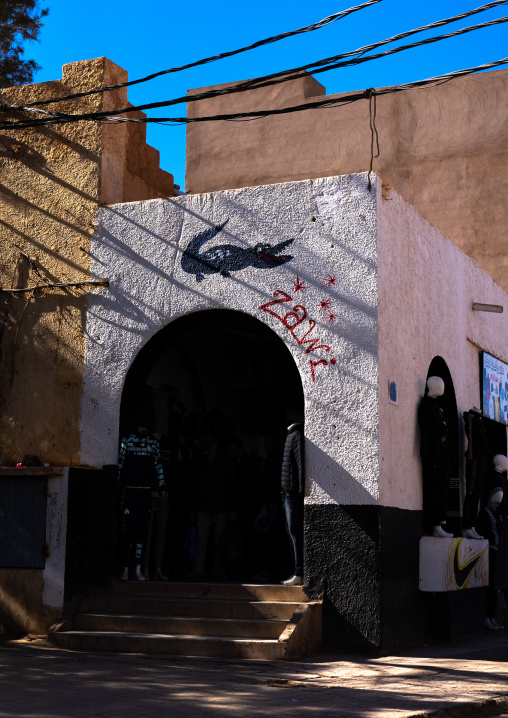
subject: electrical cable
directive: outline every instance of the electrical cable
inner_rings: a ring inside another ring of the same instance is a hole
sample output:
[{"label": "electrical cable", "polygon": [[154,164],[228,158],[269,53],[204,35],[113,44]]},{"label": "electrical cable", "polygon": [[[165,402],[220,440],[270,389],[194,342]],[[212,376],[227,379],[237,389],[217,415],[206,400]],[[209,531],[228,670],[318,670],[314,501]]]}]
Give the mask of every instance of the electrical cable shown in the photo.
[{"label": "electrical cable", "polygon": [[369,0],[364,3],[331,15],[320,21],[293,31],[289,31],[254,43],[236,50],[226,52],[180,66],[160,71],[139,79],[102,87],[97,89],[76,93],[62,97],[38,101],[29,104],[33,107],[58,102],[65,100],[74,99],[127,87],[146,82],[161,76],[182,71],[229,57],[300,34],[314,31],[330,24],[360,10],[383,1],[384,0]]},{"label": "electrical cable", "polygon": [[[416,43],[393,48],[377,55],[363,56],[367,51],[437,26],[441,26],[500,4],[507,4],[508,0],[496,0],[496,2],[475,9],[416,29],[399,34],[375,44],[363,47],[357,50],[305,65],[301,67],[246,81],[225,88],[215,89],[166,101],[101,112],[76,114],[55,113],[34,108],[30,106],[9,106],[2,102],[3,109],[34,111],[52,116],[52,120],[35,120],[26,125],[26,121],[6,122],[0,123],[0,129],[18,128],[83,120],[102,119],[140,110],[153,109],[191,102],[268,86],[306,76],[308,69],[314,74],[341,67],[352,66],[424,45],[508,21],[508,17],[499,18],[485,23],[460,29],[454,32],[428,38]],[[329,63],[347,57],[352,58],[343,62]]]},{"label": "electrical cable", "polygon": [[[51,113],[26,106],[27,111],[38,111],[50,115],[50,119],[41,119],[30,121],[9,121],[0,123],[0,129],[8,129],[34,127],[41,125],[66,123],[84,120],[113,120],[119,115],[135,111],[171,106],[177,104],[186,103],[249,90],[272,85],[306,76],[308,68],[314,67],[313,74],[343,67],[356,65],[410,49],[468,33],[474,30],[481,29],[503,23],[508,22],[508,15],[500,18],[473,26],[469,26],[443,35],[430,37],[415,43],[397,47],[375,55],[364,56],[365,48],[337,57],[356,55],[362,52],[362,56],[322,67],[324,63],[329,62],[330,58],[294,70],[285,71],[293,74],[285,75],[281,78],[279,73],[240,83],[226,88],[222,88],[166,101],[142,105],[110,111],[69,115],[64,113]],[[4,109],[19,110],[26,109],[22,106],[7,106],[3,104]],[[429,27],[428,26],[402,34],[406,37]],[[159,118],[142,118],[131,121],[161,121]],[[401,37],[397,35],[376,45],[385,44]],[[451,22],[451,18],[437,22],[441,24]],[[118,118],[119,121],[125,121],[130,118]],[[172,122],[172,117],[162,120]],[[477,9],[469,13],[481,11]],[[506,4],[508,0],[501,0]],[[374,46],[368,46],[369,50]]]},{"label": "electrical cable", "polygon": [[[212,115],[192,118],[185,117],[151,118],[131,118],[115,117],[110,119],[106,117],[101,120],[116,123],[124,122],[185,124],[223,120],[228,121],[244,121],[250,119],[260,119],[268,116],[285,114],[312,109],[332,107],[338,105],[346,105],[364,99],[368,99],[373,95],[385,95],[426,86],[437,83],[443,83],[459,77],[479,72],[508,64],[508,57],[500,60],[430,78],[378,89],[371,88],[361,92],[352,93],[335,98],[328,97],[325,99],[288,107],[275,109]],[[30,128],[33,124],[27,122],[22,125]]]},{"label": "electrical cable", "polygon": [[140,122],[147,123],[156,122],[189,124],[193,123],[222,120],[229,121],[248,119],[260,119],[267,116],[285,114],[307,110],[331,107],[338,105],[347,105],[362,99],[368,99],[372,96],[386,95],[436,84],[441,84],[462,76],[473,74],[508,64],[508,57],[500,60],[430,78],[378,89],[372,88],[359,92],[353,93],[336,98],[330,98],[289,107],[275,109],[190,118],[146,118],[141,120],[128,118],[114,118],[111,122]]}]

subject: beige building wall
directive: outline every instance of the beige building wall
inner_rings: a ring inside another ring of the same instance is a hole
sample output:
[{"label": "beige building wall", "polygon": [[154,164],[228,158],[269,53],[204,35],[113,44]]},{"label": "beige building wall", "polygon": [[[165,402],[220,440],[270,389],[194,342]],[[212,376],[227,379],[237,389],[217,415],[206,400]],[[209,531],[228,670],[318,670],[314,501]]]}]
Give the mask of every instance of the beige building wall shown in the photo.
[{"label": "beige building wall", "polygon": [[[438,355],[445,360],[452,378],[458,408],[460,471],[463,479],[465,442],[462,413],[482,404],[479,351],[483,350],[508,363],[508,337],[506,333],[506,313],[508,309],[508,294],[469,258],[427,222],[393,190],[387,190],[386,185],[378,190],[378,283],[379,361],[380,501],[382,505],[416,511],[422,508],[420,437],[417,419],[417,408],[424,393],[430,363]],[[473,311],[472,303],[491,304],[503,307],[503,313]],[[398,404],[389,403],[389,382],[396,382],[398,389]]]},{"label": "beige building wall", "polygon": [[[90,237],[94,230],[94,211],[100,205],[139,199],[174,196],[173,176],[159,169],[159,152],[145,144],[145,125],[102,125],[91,121],[0,133],[0,285],[2,289],[20,289],[40,284],[90,280]],[[22,460],[25,454],[37,454],[44,463],[72,466],[79,463],[79,421],[85,341],[84,327],[87,293],[102,289],[84,286],[64,289],[42,289],[36,292],[0,292],[0,462],[10,465]],[[126,71],[104,58],[64,65],[61,80],[1,90],[0,97],[6,104],[20,104],[92,89],[128,80]],[[71,113],[121,107],[128,103],[125,89],[50,105],[47,109]],[[2,111],[2,119],[23,118],[27,113]]]},{"label": "beige building wall", "polygon": [[[508,216],[508,69],[459,78],[440,85],[377,97],[376,127],[379,135],[379,157],[374,159],[374,169],[431,224],[469,255],[504,288],[508,290],[508,256],[505,238]],[[345,106],[316,109],[244,122],[223,121],[189,124],[187,132],[186,191],[196,193],[368,171],[371,158],[370,102],[366,99]],[[188,117],[286,107],[310,102],[326,92],[324,87],[309,77],[258,90],[188,104]]]}]

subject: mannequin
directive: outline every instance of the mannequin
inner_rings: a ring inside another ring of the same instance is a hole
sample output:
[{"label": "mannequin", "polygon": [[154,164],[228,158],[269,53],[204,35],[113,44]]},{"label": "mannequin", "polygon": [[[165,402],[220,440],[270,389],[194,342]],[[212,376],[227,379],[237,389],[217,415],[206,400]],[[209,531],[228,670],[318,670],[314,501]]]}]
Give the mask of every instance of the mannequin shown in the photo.
[{"label": "mannequin", "polygon": [[151,491],[157,491],[160,496],[167,495],[160,455],[159,442],[154,438],[149,436],[146,428],[141,426],[121,440],[118,466],[119,470],[118,478],[121,495],[122,528],[124,569],[120,580],[128,580],[131,549],[135,550],[135,576],[137,581],[144,581],[145,578],[141,570],[141,557],[151,513]]},{"label": "mannequin", "polygon": [[434,537],[447,538],[454,535],[445,531],[442,525],[446,523],[446,506],[449,482],[449,451],[447,439],[448,429],[442,410],[436,399],[444,394],[445,386],[442,377],[432,376],[427,379],[427,391],[421,401],[418,411],[418,418],[421,435],[421,444],[420,455],[422,460],[423,478],[423,500],[424,518]]},{"label": "mannequin", "polygon": [[487,473],[488,440],[486,427],[483,421],[480,409],[474,407],[469,411],[464,413],[464,427],[467,439],[466,462],[466,493],[463,506],[463,525],[462,536],[471,539],[480,539],[484,538],[475,530],[475,522],[478,510],[479,501]]},{"label": "mannequin", "polygon": [[500,508],[504,495],[503,487],[494,485],[489,492],[487,505],[482,509],[478,517],[478,526],[482,532],[489,539],[489,583],[487,603],[487,616],[485,620],[485,627],[491,630],[497,630],[505,628],[497,622],[495,618],[497,599],[496,572],[496,564],[501,532],[503,527],[503,517]]},{"label": "mannequin", "polygon": [[281,487],[283,506],[286,519],[286,526],[293,550],[294,568],[293,576],[282,582],[285,585],[302,585],[303,581],[303,521],[304,499],[304,442],[303,423],[294,423],[289,426],[284,448],[281,476]]},{"label": "mannequin", "polygon": [[[497,486],[502,487],[505,497],[506,495],[506,486],[507,478],[506,474],[508,467],[508,458],[503,454],[496,454],[492,459],[487,475],[484,494],[482,498],[482,504],[486,505],[489,499],[490,487]],[[503,517],[505,520],[507,516],[506,507],[506,499],[504,498],[499,510],[503,512]]]}]

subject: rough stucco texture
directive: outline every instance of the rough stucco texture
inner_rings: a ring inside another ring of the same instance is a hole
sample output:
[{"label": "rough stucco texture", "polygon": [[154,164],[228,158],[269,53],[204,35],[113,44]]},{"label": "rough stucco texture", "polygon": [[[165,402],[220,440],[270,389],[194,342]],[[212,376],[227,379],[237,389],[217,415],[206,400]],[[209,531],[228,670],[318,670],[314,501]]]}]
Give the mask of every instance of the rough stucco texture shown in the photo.
[{"label": "rough stucco texture", "polygon": [[[44,282],[80,281],[89,278],[89,237],[93,231],[93,212],[99,200],[101,128],[90,124],[5,133],[0,138],[0,224],[2,231],[1,262],[1,286],[21,288]],[[2,338],[3,365],[0,374],[0,394],[2,398],[2,458],[7,464],[22,460],[24,454],[38,454],[43,461],[61,464],[76,462],[78,458],[79,437],[74,417],[79,412],[84,348],[83,326],[86,303],[83,290],[40,293],[33,298],[30,294],[2,295],[0,299],[6,322]],[[11,103],[38,100],[103,85],[105,59],[65,65],[62,80],[2,90],[2,100]],[[100,95],[53,106],[55,110],[76,112],[101,109]],[[28,258],[32,260],[37,272],[31,267]]]},{"label": "rough stucco texture", "polygon": [[[308,503],[374,504],[378,498],[378,437],[376,191],[368,192],[365,174],[120,205],[98,211],[99,229],[91,240],[92,273],[110,278],[109,290],[88,297],[84,386],[81,416],[81,462],[92,466],[117,462],[120,403],[124,378],[138,351],[162,328],[181,315],[212,308],[229,308],[250,314],[271,327],[287,346],[299,370],[304,390],[307,446]],[[263,269],[250,266],[225,276],[207,273],[201,281],[183,270],[181,262],[184,250],[198,234],[228,220],[227,226],[204,246],[202,251],[225,244],[247,249],[261,242],[274,245],[287,240],[294,241],[280,253],[294,257],[283,265]],[[299,342],[308,331],[307,339],[320,338],[314,348]],[[285,295],[274,292],[286,293],[287,301],[259,309]],[[291,333],[289,325],[301,320],[306,312],[306,318]],[[298,291],[299,282],[306,286]]]},{"label": "rough stucco texture", "polygon": [[[459,417],[460,457],[465,452],[462,412],[481,406],[479,355],[481,348],[508,363],[508,335],[506,331],[506,313],[508,309],[508,295],[483,270],[420,216],[417,211],[388,186],[378,187],[379,363],[380,400],[379,409],[380,431],[380,500],[382,505],[415,510],[421,509],[421,467],[416,409],[423,394],[430,363],[438,355],[445,360],[453,380]],[[472,302],[500,305],[504,307],[504,314],[472,311]],[[388,396],[388,382],[396,382],[398,386],[398,405],[390,404]]]},{"label": "rough stucco texture", "polygon": [[[445,236],[449,238],[508,290],[508,264],[505,235],[508,222],[508,91],[508,70],[499,70],[460,78],[431,87],[378,96],[375,122],[379,137],[379,156],[374,159],[374,169]],[[365,99],[352,104],[268,117],[251,122],[207,122],[190,124],[187,128],[187,163],[186,188],[188,192],[202,192],[366,171],[371,159],[370,101]],[[190,103],[187,109],[190,117],[277,108],[303,104],[325,95],[325,88],[310,76],[279,85]]]},{"label": "rough stucco texture", "polygon": [[[98,204],[127,199],[142,199],[173,194],[173,177],[158,168],[158,153],[144,143],[144,128],[134,131],[116,125],[103,132],[101,124],[81,123],[7,132],[0,135],[0,287],[5,288],[22,288],[46,282],[77,282],[89,279],[90,247],[94,212]],[[1,294],[0,301],[2,320],[0,383],[1,410],[0,439],[0,461],[13,465],[26,454],[38,454],[42,461],[58,465],[73,465],[79,462],[79,441],[78,424],[84,356],[85,289],[75,288],[26,294]],[[2,100],[10,104],[21,104],[65,95],[127,80],[127,73],[104,57],[93,60],[68,64],[63,67],[62,80],[1,90]],[[100,94],[51,105],[52,110],[73,113],[98,110],[127,105],[124,90],[108,94],[106,99]],[[6,116],[11,120],[14,114],[5,111]]]}]

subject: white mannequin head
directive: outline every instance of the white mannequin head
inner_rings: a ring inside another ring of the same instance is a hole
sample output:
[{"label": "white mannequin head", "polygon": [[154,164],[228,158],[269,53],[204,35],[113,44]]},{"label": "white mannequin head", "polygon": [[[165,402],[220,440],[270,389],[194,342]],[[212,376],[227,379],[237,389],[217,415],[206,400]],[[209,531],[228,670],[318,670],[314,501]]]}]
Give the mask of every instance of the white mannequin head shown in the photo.
[{"label": "white mannequin head", "polygon": [[508,460],[506,456],[502,454],[498,454],[494,456],[493,461],[495,467],[497,471],[502,472],[506,472],[508,469]]},{"label": "white mannequin head", "polygon": [[443,379],[440,377],[434,376],[430,376],[427,381],[428,395],[432,398],[436,398],[444,394],[445,387]]},{"label": "white mannequin head", "polygon": [[502,501],[504,496],[503,491],[500,489],[494,493],[490,498],[489,500],[489,504],[496,508],[498,508]]}]

